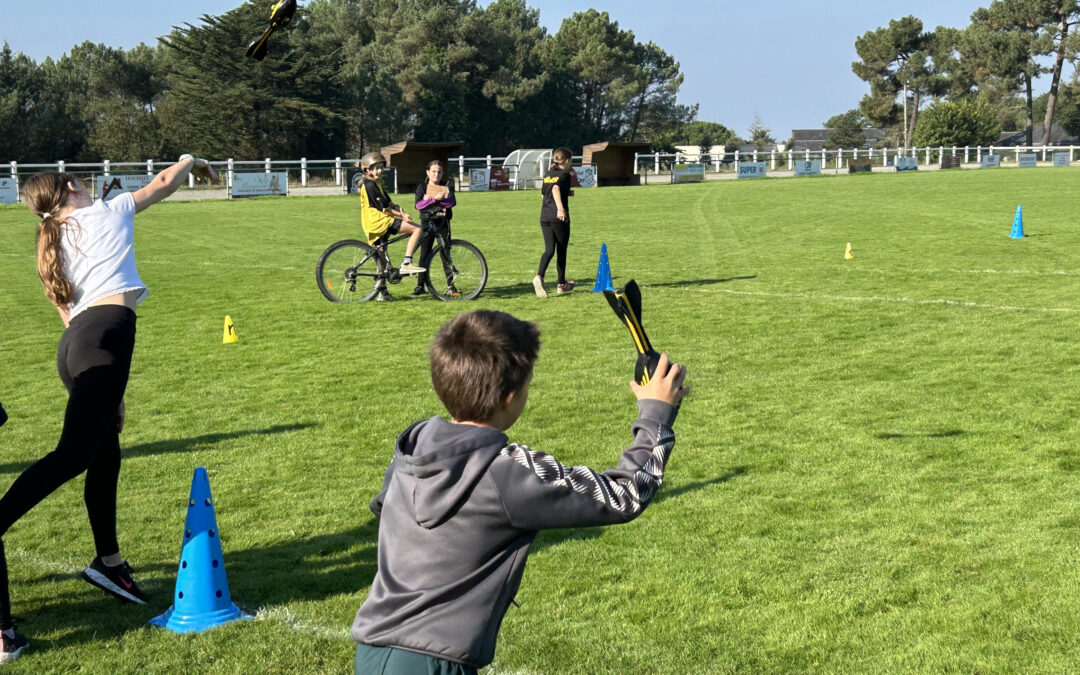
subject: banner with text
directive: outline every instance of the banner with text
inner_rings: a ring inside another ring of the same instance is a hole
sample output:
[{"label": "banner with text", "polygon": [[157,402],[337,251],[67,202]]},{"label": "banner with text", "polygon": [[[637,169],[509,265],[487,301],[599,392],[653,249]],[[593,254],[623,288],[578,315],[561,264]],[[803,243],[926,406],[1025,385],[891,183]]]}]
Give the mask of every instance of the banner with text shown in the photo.
[{"label": "banner with text", "polygon": [[918,171],[918,160],[914,157],[896,157],[895,164],[896,171]]},{"label": "banner with text", "polygon": [[121,194],[137,191],[151,182],[154,176],[144,174],[135,175],[113,175],[109,176],[97,175],[93,176],[93,194],[95,199],[111,200]]},{"label": "banner with text", "polygon": [[1071,163],[1071,152],[1055,152],[1053,155],[1053,166],[1058,167],[1068,167]]},{"label": "banner with text", "polygon": [[677,164],[673,166],[672,182],[677,184],[682,183],[693,183],[700,182],[705,180],[705,168],[703,164]]},{"label": "banner with text", "polygon": [[1019,153],[1017,156],[1017,163],[1019,167],[1026,168],[1037,167],[1037,157],[1036,153]]},{"label": "banner with text", "polygon": [[18,200],[18,196],[17,183],[15,178],[7,177],[0,177],[0,204],[15,204]]},{"label": "banner with text", "polygon": [[800,160],[795,162],[795,176],[804,176],[821,175],[821,160]]},{"label": "banner with text", "polygon": [[230,193],[230,198],[237,198],[272,195],[288,196],[288,171],[274,171],[274,172],[240,173],[234,173]]},{"label": "banner with text", "polygon": [[738,173],[737,177],[740,179],[747,178],[760,178],[766,176],[766,162],[740,162],[738,165]]},{"label": "banner with text", "polygon": [[987,168],[1000,167],[1001,155],[983,155],[981,161],[981,168]]}]

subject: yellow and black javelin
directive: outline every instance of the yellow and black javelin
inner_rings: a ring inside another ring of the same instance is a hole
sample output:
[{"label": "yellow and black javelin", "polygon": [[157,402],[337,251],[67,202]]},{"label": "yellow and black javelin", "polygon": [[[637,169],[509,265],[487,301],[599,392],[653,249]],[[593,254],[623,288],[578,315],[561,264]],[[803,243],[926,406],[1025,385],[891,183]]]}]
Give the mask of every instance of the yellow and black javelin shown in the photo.
[{"label": "yellow and black javelin", "polygon": [[640,290],[635,281],[630,279],[622,289],[614,291],[610,290],[604,290],[604,295],[615,313],[627,327],[634,341],[638,354],[635,370],[635,379],[638,383],[643,385],[648,383],[657,366],[660,354],[653,349],[641,323],[641,297]]},{"label": "yellow and black javelin", "polygon": [[268,39],[274,31],[286,25],[292,20],[297,8],[297,0],[276,0],[270,10],[270,23],[261,36],[250,43],[246,52],[248,56],[260,61],[266,56]]}]

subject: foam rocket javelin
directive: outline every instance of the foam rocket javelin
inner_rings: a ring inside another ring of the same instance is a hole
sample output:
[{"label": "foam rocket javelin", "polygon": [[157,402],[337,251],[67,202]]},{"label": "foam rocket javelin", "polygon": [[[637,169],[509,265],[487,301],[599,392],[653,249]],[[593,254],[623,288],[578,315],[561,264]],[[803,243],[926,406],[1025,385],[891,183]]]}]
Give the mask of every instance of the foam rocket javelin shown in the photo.
[{"label": "foam rocket javelin", "polygon": [[661,354],[654,350],[641,323],[641,297],[640,290],[635,281],[631,279],[619,290],[604,290],[604,295],[614,312],[627,327],[634,341],[638,354],[635,369],[635,380],[642,385],[648,383],[656,368]]},{"label": "foam rocket javelin", "polygon": [[261,36],[250,43],[247,49],[246,55],[259,61],[263,60],[267,53],[267,44],[270,36],[274,31],[287,25],[292,19],[297,8],[297,0],[276,0],[270,10],[270,23]]}]

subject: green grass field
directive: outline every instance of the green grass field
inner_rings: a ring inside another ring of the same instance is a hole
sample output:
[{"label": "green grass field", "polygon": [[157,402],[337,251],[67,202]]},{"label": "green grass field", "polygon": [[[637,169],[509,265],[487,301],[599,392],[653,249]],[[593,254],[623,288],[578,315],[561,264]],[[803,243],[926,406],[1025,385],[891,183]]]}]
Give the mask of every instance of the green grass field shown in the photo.
[{"label": "green grass field", "polygon": [[[327,244],[359,233],[357,203],[348,197],[166,202],[136,218],[139,268],[152,293],[141,309],[120,488],[119,541],[155,601],[147,608],[121,605],[77,577],[94,552],[77,478],[40,505],[6,534],[15,614],[33,646],[8,672],[348,672],[353,658],[347,629],[374,576],[376,524],[368,510],[398,433],[414,420],[442,412],[427,378],[426,344],[439,325],[463,309],[501,309],[541,324],[544,341],[527,409],[509,436],[570,463],[610,468],[629,439],[633,343],[599,294],[589,293],[601,243],[607,244],[616,285],[635,277],[644,289],[644,322],[655,345],[688,365],[692,391],[675,426],[678,439],[661,493],[641,518],[627,526],[540,534],[517,601],[503,624],[495,663],[486,673],[960,672],[1068,672],[1080,661],[1080,423],[1080,344],[1080,230],[1075,200],[1076,168],[845,176],[576,191],[569,271],[582,290],[540,302],[529,285],[541,250],[537,192],[460,195],[453,231],[485,251],[492,275],[481,299],[465,304],[406,297],[410,281],[393,289],[401,302],[343,306],[324,301],[314,283],[314,263]],[[0,397],[13,418],[0,432],[0,490],[57,442],[65,400],[54,359],[61,326],[34,273],[34,217],[15,206],[0,208],[0,273],[5,327],[0,335]],[[145,624],[171,604],[190,479],[195,466],[208,467],[233,599],[257,619],[181,637]],[[1008,238],[1016,205],[1023,204],[1027,239]],[[221,345],[224,315],[234,318],[241,342]],[[847,241],[856,258],[842,260]]]}]

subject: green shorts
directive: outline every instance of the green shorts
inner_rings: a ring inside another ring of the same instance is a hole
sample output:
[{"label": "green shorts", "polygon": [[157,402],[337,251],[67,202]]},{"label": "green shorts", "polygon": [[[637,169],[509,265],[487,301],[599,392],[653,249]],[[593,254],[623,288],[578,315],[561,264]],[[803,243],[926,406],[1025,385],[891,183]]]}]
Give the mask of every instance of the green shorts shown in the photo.
[{"label": "green shorts", "polygon": [[354,675],[477,675],[476,669],[457,663],[432,656],[397,648],[373,646],[360,643],[357,646],[354,667]]}]

